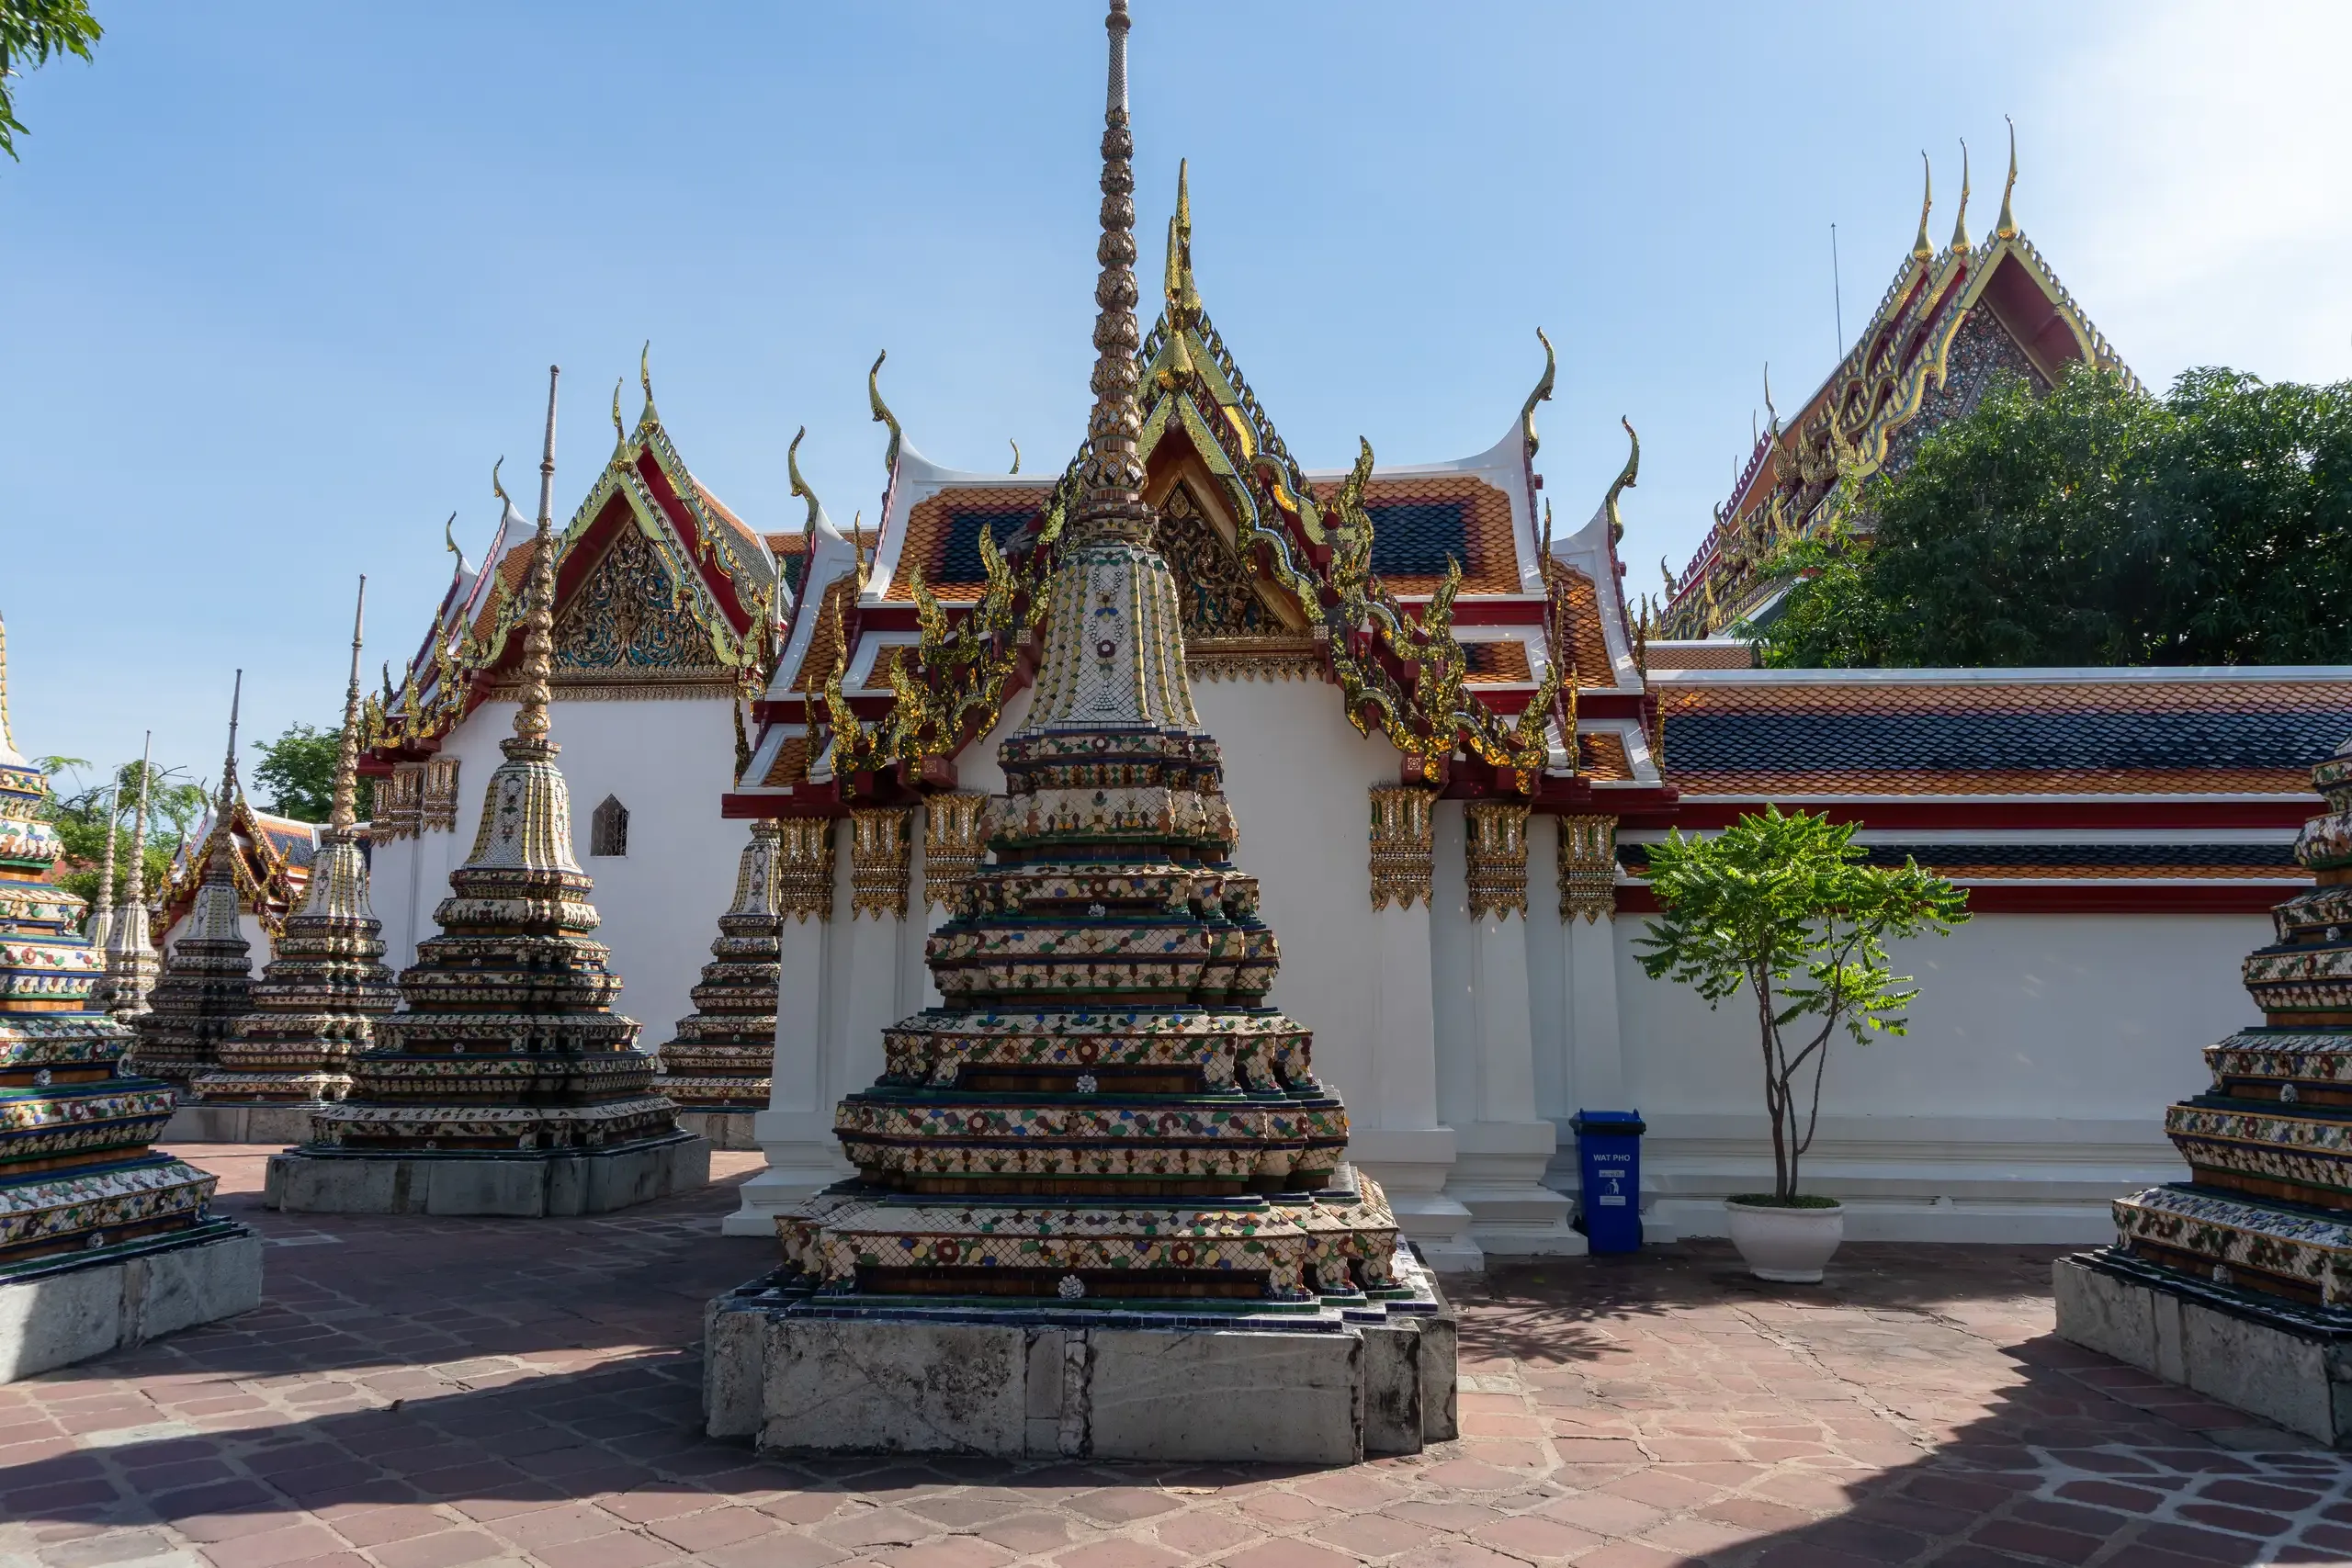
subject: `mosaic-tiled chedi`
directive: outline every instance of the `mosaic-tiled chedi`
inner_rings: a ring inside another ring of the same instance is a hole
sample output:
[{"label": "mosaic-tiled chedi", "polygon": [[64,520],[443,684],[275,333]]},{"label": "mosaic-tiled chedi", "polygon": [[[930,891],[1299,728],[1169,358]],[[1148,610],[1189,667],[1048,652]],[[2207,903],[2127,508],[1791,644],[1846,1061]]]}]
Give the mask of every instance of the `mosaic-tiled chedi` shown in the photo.
[{"label": "mosaic-tiled chedi", "polygon": [[360,704],[359,669],[360,634],[356,616],[352,663],[326,841],[313,864],[303,907],[286,918],[271,960],[251,989],[252,1009],[217,1045],[217,1066],[194,1077],[192,1100],[205,1104],[300,1105],[340,1101],[349,1088],[348,1061],[372,1043],[372,1021],[394,1010],[400,1000],[391,973],[381,962],[385,947],[369,899],[368,870],[356,825],[356,747]]},{"label": "mosaic-tiled chedi", "polygon": [[2329,810],[2308,820],[2297,840],[2296,857],[2316,874],[2317,886],[2272,912],[2278,941],[2248,955],[2242,972],[2266,1022],[2204,1050],[2213,1087],[2167,1111],[2165,1130],[2190,1167],[2191,1181],[2144,1191],[2115,1204],[2120,1252],[2205,1281],[2288,1302],[2352,1323],[2352,739],[2312,773]]},{"label": "mosaic-tiled chedi", "polygon": [[588,936],[599,924],[589,877],[574,860],[567,786],[548,735],[553,546],[544,482],[552,470],[553,402],[538,530],[531,569],[521,677],[523,696],[501,764],[490,777],[474,846],[435,913],[442,932],[419,943],[417,960],[398,979],[406,1007],[375,1024],[376,1044],[351,1060],[352,1087],[346,1100],[315,1113],[317,1144],[327,1148],[416,1156],[441,1154],[609,1152],[676,1135],[674,1105],[650,1089],[656,1061],[635,1044],[638,1022],[609,1010],[622,980],[607,967],[608,948]]},{"label": "mosaic-tiled chedi", "polygon": [[5,634],[0,632],[0,1283],[80,1264],[109,1262],[144,1251],[236,1233],[238,1227],[206,1216],[216,1179],[148,1145],[173,1112],[174,1095],[167,1084],[118,1073],[131,1032],[90,1004],[104,968],[102,955],[75,930],[85,902],[44,879],[62,852],[55,829],[39,817],[49,792],[46,776],[16,750],[9,732],[6,705]]},{"label": "mosaic-tiled chedi", "polygon": [[943,1003],[886,1031],[884,1077],[839,1104],[835,1130],[858,1178],[819,1194],[777,1222],[787,1258],[825,1293],[1301,1302],[1395,1290],[1396,1224],[1375,1183],[1347,1169],[1345,1109],[1313,1073],[1307,1031],[1263,1004],[1277,966],[1277,942],[1259,916],[1257,881],[1230,863],[1237,829],[1221,788],[1220,751],[1196,717],[1184,660],[1177,586],[1139,491],[1130,153],[1124,77],[1124,8],[1114,6],[1111,107],[1103,141],[1102,273],[1085,488],[1060,542],[1045,622],[1046,646],[1028,719],[999,750],[1008,794],[989,822],[990,863],[975,872],[926,950]]},{"label": "mosaic-tiled chedi", "polygon": [[778,896],[780,824],[771,820],[755,821],[741,858],[732,907],[718,919],[719,932],[698,983],[690,993],[696,1012],[678,1022],[675,1037],[659,1047],[660,1071],[654,1084],[684,1111],[755,1112],[768,1108],[776,1032],[783,917]]},{"label": "mosaic-tiled chedi", "polygon": [[204,879],[149,998],[149,1010],[135,1018],[138,1039],[133,1054],[138,1070],[186,1090],[197,1077],[217,1065],[220,1042],[233,1032],[251,1006],[251,952],[240,924],[240,892],[235,881],[233,820],[239,787],[236,765],[236,736],[242,682],[240,671],[232,701],[228,750],[217,798]]}]

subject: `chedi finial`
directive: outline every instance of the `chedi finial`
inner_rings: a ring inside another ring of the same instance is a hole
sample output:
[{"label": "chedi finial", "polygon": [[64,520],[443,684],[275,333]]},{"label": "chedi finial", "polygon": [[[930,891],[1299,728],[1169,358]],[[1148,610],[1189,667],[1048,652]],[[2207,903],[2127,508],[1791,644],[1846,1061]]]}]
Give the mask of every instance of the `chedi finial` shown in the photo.
[{"label": "chedi finial", "polygon": [[552,754],[548,710],[552,660],[552,603],[555,590],[554,545],[551,515],[559,367],[551,366],[542,462],[539,502],[528,585],[530,603],[525,620],[521,703],[514,722],[514,739],[501,747],[510,758]]},{"label": "chedi finial", "polygon": [[1091,384],[1095,400],[1089,422],[1089,453],[1083,474],[1085,488],[1072,520],[1070,544],[1106,535],[1148,536],[1153,516],[1140,498],[1143,472],[1136,450],[1140,429],[1136,358],[1140,338],[1135,310],[1138,296],[1135,272],[1133,145],[1127,104],[1126,40],[1131,25],[1126,0],[1112,0],[1105,22],[1108,42],[1104,130],[1100,144],[1102,159],[1097,319],[1092,340],[1097,354]]},{"label": "chedi finial", "polygon": [[7,708],[5,618],[0,618],[0,764],[17,765],[24,762],[14,745]]},{"label": "chedi finial", "polygon": [[360,665],[363,639],[366,574],[359,575],[345,706],[334,774],[329,826],[331,837],[338,840],[350,839],[356,825],[356,789],[358,741],[361,721]]}]

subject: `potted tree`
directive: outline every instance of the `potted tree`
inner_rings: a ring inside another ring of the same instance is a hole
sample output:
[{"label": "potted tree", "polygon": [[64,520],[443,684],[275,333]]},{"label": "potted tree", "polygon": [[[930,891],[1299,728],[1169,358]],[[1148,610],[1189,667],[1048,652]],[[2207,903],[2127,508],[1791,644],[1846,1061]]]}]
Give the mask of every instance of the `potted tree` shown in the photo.
[{"label": "potted tree", "polygon": [[1663,910],[1635,944],[1648,976],[1690,984],[1713,1008],[1745,992],[1755,1005],[1773,1155],[1774,1190],[1726,1199],[1731,1237],[1754,1275],[1775,1281],[1816,1282],[1842,1240],[1844,1210],[1836,1201],[1802,1192],[1798,1165],[1813,1141],[1829,1046],[1840,1032],[1863,1043],[1874,1033],[1905,1033],[1904,1009],[1917,993],[1909,977],[1893,975],[1883,943],[1890,939],[1948,931],[1967,919],[1964,893],[1906,859],[1901,867],[1871,865],[1852,839],[1855,826],[1770,807],[1711,838],[1686,837],[1679,830],[1650,848],[1647,877]]}]

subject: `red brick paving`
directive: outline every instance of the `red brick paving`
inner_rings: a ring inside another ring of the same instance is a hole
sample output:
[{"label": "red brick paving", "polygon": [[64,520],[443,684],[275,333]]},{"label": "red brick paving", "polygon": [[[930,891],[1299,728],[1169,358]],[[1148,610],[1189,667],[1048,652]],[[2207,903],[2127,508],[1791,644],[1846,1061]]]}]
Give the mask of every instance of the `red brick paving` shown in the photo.
[{"label": "red brick paving", "polygon": [[720,1155],[721,1185],[696,1196],[593,1220],[527,1222],[308,1218],[257,1210],[261,1150],[197,1151],[267,1242],[267,1301],[257,1312],[0,1391],[0,1568],[933,1568],[1387,1565],[1412,1568],[1573,1562],[1582,1568],[2109,1565],[2118,1568],[2352,1562],[2352,1468],[2336,1456],[2052,1337],[2046,1248],[1850,1247],[1820,1289],[1762,1286],[1713,1243],[1501,1271],[1463,1301],[1463,1439],[1422,1455],[1337,1471],[890,1459],[775,1461],[699,1435],[697,1337],[703,1300],[767,1267],[769,1245],[714,1234],[757,1156]]}]

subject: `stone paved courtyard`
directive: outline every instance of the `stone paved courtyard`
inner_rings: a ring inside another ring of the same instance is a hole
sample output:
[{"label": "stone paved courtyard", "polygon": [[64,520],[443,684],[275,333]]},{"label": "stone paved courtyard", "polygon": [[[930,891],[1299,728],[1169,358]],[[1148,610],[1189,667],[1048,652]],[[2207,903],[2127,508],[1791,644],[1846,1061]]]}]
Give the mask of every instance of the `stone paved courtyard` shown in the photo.
[{"label": "stone paved courtyard", "polygon": [[722,1155],[707,1192],[602,1219],[532,1222],[282,1217],[258,1209],[263,1149],[190,1150],[223,1179],[224,1203],[267,1237],[267,1303],[254,1314],[0,1390],[0,1563],[173,1568],[454,1568],[475,1562],[576,1567],[998,1568],[1536,1563],[1609,1565],[2117,1564],[2131,1568],[2352,1562],[2352,1465],[2052,1337],[2046,1248],[1852,1246],[1822,1288],[1761,1286],[1718,1243],[1670,1247],[1641,1258],[1503,1270],[1463,1298],[1463,1439],[1420,1456],[1330,1472],[940,1461],[772,1461],[698,1435],[696,1341],[702,1301],[767,1266],[767,1244],[714,1235],[757,1155]]}]

